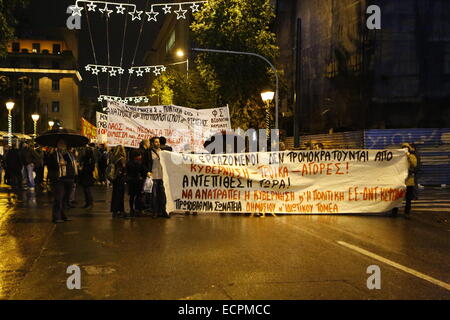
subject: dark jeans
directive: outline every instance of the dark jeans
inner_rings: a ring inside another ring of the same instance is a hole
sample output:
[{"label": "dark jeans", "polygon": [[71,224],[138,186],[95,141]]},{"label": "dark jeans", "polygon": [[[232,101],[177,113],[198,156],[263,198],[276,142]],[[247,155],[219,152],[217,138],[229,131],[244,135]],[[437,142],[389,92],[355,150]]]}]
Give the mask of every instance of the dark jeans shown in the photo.
[{"label": "dark jeans", "polygon": [[93,203],[93,198],[91,190],[91,186],[90,185],[86,186],[82,185],[83,193],[84,191],[85,203],[87,205],[92,205]]},{"label": "dark jeans", "polygon": [[106,182],[106,172],[107,164],[102,162],[101,161],[98,165],[98,172],[99,182]]},{"label": "dark jeans", "polygon": [[111,212],[123,212],[125,211],[124,206],[125,184],[125,179],[122,177],[120,177],[113,181],[112,199],[111,202]]},{"label": "dark jeans", "polygon": [[153,210],[154,214],[163,215],[167,215],[166,208],[166,198],[164,186],[163,181],[162,179],[154,179],[153,182],[152,196],[153,198]]},{"label": "dark jeans", "polygon": [[64,209],[65,205],[68,201],[73,188],[74,180],[67,179],[60,179],[52,183],[53,195],[54,195],[53,210],[53,221],[57,220],[61,220],[68,219],[64,213]]},{"label": "dark jeans", "polygon": [[42,166],[35,168],[36,174],[35,182],[37,186],[43,182],[44,174],[44,167]]},{"label": "dark jeans", "polygon": [[405,213],[408,214],[410,213],[411,209],[411,204],[412,200],[416,200],[417,198],[417,190],[415,186],[407,186],[406,192],[405,203]]},{"label": "dark jeans", "polygon": [[7,171],[7,181],[10,186],[15,190],[19,189],[22,185],[22,173],[19,171]]}]

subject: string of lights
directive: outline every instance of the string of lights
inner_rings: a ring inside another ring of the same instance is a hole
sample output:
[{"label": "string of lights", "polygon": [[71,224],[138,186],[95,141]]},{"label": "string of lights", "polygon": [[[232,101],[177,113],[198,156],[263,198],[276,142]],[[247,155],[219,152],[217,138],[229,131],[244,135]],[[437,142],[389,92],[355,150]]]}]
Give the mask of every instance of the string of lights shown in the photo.
[{"label": "string of lights", "polygon": [[[112,13],[116,14],[125,15],[125,12],[131,16],[132,21],[138,20],[142,20],[144,11],[145,10],[138,10],[136,5],[128,3],[118,3],[102,1],[81,0],[77,0],[75,5],[71,6],[72,10],[72,16],[82,16],[82,11],[86,9],[79,4],[87,4],[87,11],[97,12],[97,11],[107,15],[109,17]],[[208,1],[192,1],[190,2],[152,4],[149,11],[145,11],[148,22],[153,21],[157,22],[157,16],[161,14],[168,14],[175,13],[177,16],[177,20],[182,19],[186,19],[186,15],[190,8],[192,13],[200,11],[200,5]]]}]

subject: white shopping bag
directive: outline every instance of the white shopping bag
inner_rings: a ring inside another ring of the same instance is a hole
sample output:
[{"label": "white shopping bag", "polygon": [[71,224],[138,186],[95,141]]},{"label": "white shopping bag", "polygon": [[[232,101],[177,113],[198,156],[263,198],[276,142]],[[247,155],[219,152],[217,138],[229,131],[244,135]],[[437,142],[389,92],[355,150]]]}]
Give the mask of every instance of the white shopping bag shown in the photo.
[{"label": "white shopping bag", "polygon": [[153,179],[151,177],[147,177],[144,184],[143,191],[145,193],[152,193],[153,183]]}]

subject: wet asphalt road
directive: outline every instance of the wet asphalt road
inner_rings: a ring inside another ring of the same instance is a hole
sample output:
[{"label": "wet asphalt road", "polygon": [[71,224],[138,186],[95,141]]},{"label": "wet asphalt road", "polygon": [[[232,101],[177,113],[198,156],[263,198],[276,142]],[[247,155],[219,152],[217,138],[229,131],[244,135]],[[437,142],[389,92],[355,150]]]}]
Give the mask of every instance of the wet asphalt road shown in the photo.
[{"label": "wet asphalt road", "polygon": [[[51,200],[44,194],[35,198],[23,194],[12,200],[4,193],[0,193],[0,241],[0,298],[5,299],[450,299],[450,223],[450,191],[429,192],[417,202],[410,220],[401,217],[394,219],[381,215],[357,216],[286,216],[259,218],[228,215],[224,216],[201,214],[197,216],[174,215],[171,219],[136,218],[132,220],[112,219],[108,211],[110,189],[96,186],[94,210],[72,209],[69,214],[73,221],[55,226],[50,223]],[[66,268],[74,264],[81,266],[81,290],[68,290],[66,286]],[[378,264],[381,271],[381,290],[367,289],[367,267]],[[401,265],[394,268],[392,262]]]}]

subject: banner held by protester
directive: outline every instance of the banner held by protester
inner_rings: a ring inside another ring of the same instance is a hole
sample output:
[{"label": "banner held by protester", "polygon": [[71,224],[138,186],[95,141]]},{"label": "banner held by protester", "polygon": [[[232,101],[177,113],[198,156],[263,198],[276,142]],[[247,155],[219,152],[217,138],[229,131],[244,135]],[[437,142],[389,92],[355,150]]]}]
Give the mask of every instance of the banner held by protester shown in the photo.
[{"label": "banner held by protester", "polygon": [[96,116],[97,136],[97,142],[99,143],[103,143],[103,144],[107,143],[107,135],[108,119],[108,115],[100,112],[96,112]]},{"label": "banner held by protester", "polygon": [[204,154],[198,155],[163,152],[161,156],[164,173],[168,212],[211,212],[313,214],[366,213],[386,212],[402,204],[406,189],[405,182],[408,172],[407,158],[404,150],[318,150],[316,151],[293,151],[266,153],[223,154],[219,155]]}]

